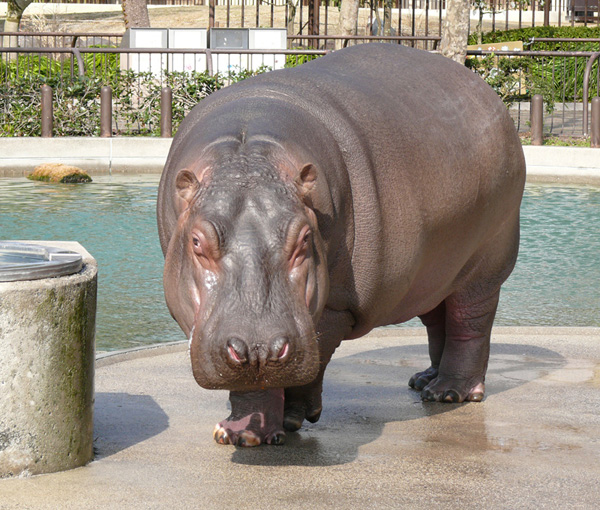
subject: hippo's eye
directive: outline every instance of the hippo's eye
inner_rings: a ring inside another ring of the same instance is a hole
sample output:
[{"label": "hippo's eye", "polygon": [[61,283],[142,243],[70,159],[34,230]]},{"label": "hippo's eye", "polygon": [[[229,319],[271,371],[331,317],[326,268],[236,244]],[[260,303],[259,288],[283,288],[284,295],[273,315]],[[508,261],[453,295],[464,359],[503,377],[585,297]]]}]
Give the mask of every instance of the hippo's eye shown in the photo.
[{"label": "hippo's eye", "polygon": [[207,269],[215,270],[217,262],[220,257],[220,249],[219,238],[215,228],[210,222],[203,222],[191,231],[191,235],[192,249],[201,265]]},{"label": "hippo's eye", "polygon": [[290,262],[291,262],[291,269],[295,268],[301,265],[310,253],[311,247],[312,245],[311,240],[312,236],[312,232],[309,226],[305,225],[300,231],[296,240],[295,245]]},{"label": "hippo's eye", "polygon": [[196,253],[197,254],[201,254],[202,252],[201,242],[198,236],[194,235],[192,238],[192,241],[194,246],[194,250]]}]

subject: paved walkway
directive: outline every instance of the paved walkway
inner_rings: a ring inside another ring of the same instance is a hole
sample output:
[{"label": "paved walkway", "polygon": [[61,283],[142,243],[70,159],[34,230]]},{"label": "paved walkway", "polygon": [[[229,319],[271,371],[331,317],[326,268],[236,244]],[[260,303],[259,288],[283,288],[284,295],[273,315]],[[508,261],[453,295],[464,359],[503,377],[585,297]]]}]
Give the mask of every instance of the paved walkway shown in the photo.
[{"label": "paved walkway", "polygon": [[[172,139],[151,137],[80,138],[62,137],[52,138],[0,137],[0,177],[21,177],[33,171],[34,167],[42,163],[58,162],[80,167],[93,176],[110,173],[119,174],[161,173],[165,163]],[[530,181],[575,183],[580,184],[600,184],[600,149],[580,147],[536,146],[523,146],[527,167],[527,177]]]},{"label": "paved walkway", "polygon": [[227,415],[226,392],[201,390],[192,377],[185,344],[98,361],[96,379],[95,438],[97,457],[89,466],[65,472],[22,479],[0,480],[0,509],[139,509],[306,508],[325,509],[408,508],[597,508],[600,492],[600,328],[498,328],[495,333],[488,377],[488,394],[485,402],[459,405],[424,403],[405,385],[412,372],[427,366],[426,343],[423,329],[383,329],[366,338],[343,343],[327,371],[322,421],[289,435],[286,446],[245,449],[216,445],[210,436],[215,423]]}]

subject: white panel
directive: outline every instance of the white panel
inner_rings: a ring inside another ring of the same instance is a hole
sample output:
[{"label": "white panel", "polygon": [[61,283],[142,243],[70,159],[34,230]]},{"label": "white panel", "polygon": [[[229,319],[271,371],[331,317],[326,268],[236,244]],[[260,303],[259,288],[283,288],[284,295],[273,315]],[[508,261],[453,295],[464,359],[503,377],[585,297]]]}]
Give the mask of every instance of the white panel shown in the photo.
[{"label": "white panel", "polygon": [[207,29],[169,29],[168,38],[168,47],[178,49],[202,49],[207,48]]},{"label": "white panel", "polygon": [[287,49],[287,30],[283,29],[249,29],[249,49]]},{"label": "white panel", "polygon": [[166,47],[166,30],[155,29],[153,30],[135,29],[135,32],[132,31],[131,46],[133,48],[162,48]]}]

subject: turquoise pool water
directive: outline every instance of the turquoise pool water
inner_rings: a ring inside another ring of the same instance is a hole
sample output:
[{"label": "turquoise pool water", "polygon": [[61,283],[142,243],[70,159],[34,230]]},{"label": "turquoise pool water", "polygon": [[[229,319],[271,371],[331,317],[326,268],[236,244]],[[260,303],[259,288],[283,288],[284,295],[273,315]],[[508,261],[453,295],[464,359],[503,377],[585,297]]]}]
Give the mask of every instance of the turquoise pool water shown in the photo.
[{"label": "turquoise pool water", "polygon": [[[0,179],[0,239],[70,240],[79,242],[98,260],[99,272],[97,330],[97,346],[99,350],[117,349],[184,339],[183,334],[170,316],[163,299],[162,288],[163,256],[159,246],[155,215],[155,205],[159,175],[117,177],[97,177],[94,183],[85,185],[56,185],[29,181],[25,179]],[[527,185],[522,210],[522,238],[519,262],[502,293],[496,325],[600,326],[600,188],[539,185]]]}]

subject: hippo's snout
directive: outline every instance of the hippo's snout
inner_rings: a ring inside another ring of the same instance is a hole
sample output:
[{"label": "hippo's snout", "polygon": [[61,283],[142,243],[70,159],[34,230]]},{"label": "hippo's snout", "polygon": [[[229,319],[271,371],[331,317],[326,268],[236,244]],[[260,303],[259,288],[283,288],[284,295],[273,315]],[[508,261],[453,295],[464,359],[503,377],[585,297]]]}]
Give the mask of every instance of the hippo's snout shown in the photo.
[{"label": "hippo's snout", "polygon": [[248,365],[257,368],[266,366],[268,364],[279,363],[283,364],[289,358],[290,350],[290,342],[287,336],[282,335],[278,335],[266,343],[258,343],[250,347],[247,342],[240,338],[236,337],[229,338],[227,341],[227,351],[228,361],[236,365]]},{"label": "hippo's snout", "polygon": [[241,334],[238,332],[220,337],[206,331],[194,334],[190,348],[193,373],[197,382],[203,387],[209,389],[226,389],[232,391],[248,391],[260,389],[298,386],[310,383],[317,375],[319,368],[319,349],[314,331],[294,332],[280,332],[270,335]]}]

